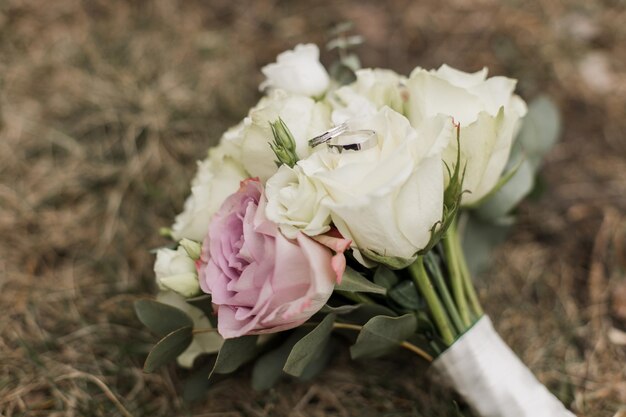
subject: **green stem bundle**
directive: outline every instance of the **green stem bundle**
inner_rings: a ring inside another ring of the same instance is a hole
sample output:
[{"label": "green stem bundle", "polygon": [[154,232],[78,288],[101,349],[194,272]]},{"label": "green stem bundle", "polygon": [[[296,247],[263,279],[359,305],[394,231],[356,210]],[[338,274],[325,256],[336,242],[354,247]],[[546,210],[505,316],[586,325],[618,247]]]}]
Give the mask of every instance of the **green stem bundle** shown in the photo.
[{"label": "green stem bundle", "polygon": [[408,269],[416,285],[424,297],[440,333],[443,341],[446,346],[451,346],[455,339],[452,331],[450,321],[446,312],[434,288],[425,269],[422,256],[418,256],[417,260],[407,268]]},{"label": "green stem bundle", "polygon": [[[440,338],[444,345],[444,349],[452,345],[456,339],[469,330],[475,321],[482,316],[483,312],[473,285],[455,224],[453,223],[446,232],[442,244],[446,265],[446,273],[444,274],[437,264],[434,255],[419,256],[415,262],[408,267],[408,271],[427,305],[429,312]],[[428,269],[424,267],[424,262],[427,262]]]}]

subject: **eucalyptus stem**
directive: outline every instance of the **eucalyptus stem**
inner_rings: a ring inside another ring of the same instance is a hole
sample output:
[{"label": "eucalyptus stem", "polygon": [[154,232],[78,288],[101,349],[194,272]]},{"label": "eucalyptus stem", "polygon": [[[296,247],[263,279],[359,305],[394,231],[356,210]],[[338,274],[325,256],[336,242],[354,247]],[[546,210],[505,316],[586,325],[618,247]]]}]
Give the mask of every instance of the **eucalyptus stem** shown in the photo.
[{"label": "eucalyptus stem", "polygon": [[460,238],[455,227],[453,230],[454,234],[452,237],[454,239],[458,255],[458,261],[466,293],[467,293],[469,302],[474,313],[478,317],[483,316],[483,310],[481,306],[475,289],[473,283],[461,244]]},{"label": "eucalyptus stem", "polygon": [[443,306],[436,293],[424,267],[422,256],[418,256],[417,260],[407,268],[416,285],[424,297],[440,333],[443,341],[446,346],[451,346],[455,339],[451,327],[450,321]]},{"label": "eucalyptus stem", "polygon": [[[426,360],[431,362],[435,359],[432,356],[417,346],[407,341],[400,342],[401,347],[414,353]],[[346,323],[340,323],[336,322],[332,324],[334,329],[344,329],[348,330],[361,331],[363,328],[363,326],[354,324]]]},{"label": "eucalyptus stem", "polygon": [[[415,354],[430,362],[434,360],[433,356],[417,346],[407,341],[403,341],[399,343],[400,347],[410,351]],[[342,323],[337,322],[333,323],[333,329],[339,329],[356,331],[360,332],[363,328],[363,326],[355,324],[347,323]],[[217,328],[203,328],[199,329],[193,329],[192,334],[210,333],[217,332]],[[315,326],[319,325],[319,323],[305,323],[301,326]]]},{"label": "eucalyptus stem", "polygon": [[443,240],[443,244],[450,274],[450,281],[454,297],[460,316],[465,328],[469,328],[471,324],[467,301],[465,297],[464,284],[459,259],[459,257],[463,255],[458,253],[456,241],[456,226],[454,220],[450,225]]}]

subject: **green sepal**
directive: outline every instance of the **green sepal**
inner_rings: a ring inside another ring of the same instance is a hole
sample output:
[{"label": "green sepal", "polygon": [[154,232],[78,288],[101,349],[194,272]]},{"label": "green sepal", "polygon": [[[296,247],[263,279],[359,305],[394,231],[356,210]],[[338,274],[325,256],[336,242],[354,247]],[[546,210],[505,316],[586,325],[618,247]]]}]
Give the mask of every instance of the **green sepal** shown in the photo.
[{"label": "green sepal", "polygon": [[384,265],[393,270],[400,270],[405,268],[412,264],[416,260],[417,256],[416,254],[414,257],[408,258],[394,257],[382,255],[374,251],[364,248],[366,249],[360,249],[361,253],[366,257],[371,260]]},{"label": "green sepal", "polygon": [[463,190],[463,185],[465,174],[466,164],[461,171],[461,155],[460,132],[460,124],[456,126],[457,132],[456,136],[457,146],[457,151],[456,162],[452,172],[447,164],[444,165],[448,172],[450,179],[447,187],[444,192],[444,201],[442,219],[433,225],[430,231],[431,235],[429,242],[424,248],[417,253],[417,255],[423,255],[429,252],[432,248],[438,244],[456,217],[461,207],[461,202],[463,194],[468,191]]}]

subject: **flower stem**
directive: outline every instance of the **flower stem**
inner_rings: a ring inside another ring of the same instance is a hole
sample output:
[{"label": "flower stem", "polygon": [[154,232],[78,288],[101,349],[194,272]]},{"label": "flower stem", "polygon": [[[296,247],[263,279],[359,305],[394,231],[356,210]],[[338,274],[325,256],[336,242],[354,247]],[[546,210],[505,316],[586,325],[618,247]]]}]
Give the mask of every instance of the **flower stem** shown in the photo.
[{"label": "flower stem", "polygon": [[463,277],[460,266],[459,257],[464,255],[458,253],[458,249],[460,246],[456,244],[456,226],[454,222],[452,222],[446,232],[446,235],[443,240],[444,251],[448,264],[450,275],[450,281],[455,301],[462,321],[465,328],[469,328],[471,324],[468,306],[465,296]]},{"label": "flower stem", "polygon": [[474,313],[478,317],[483,316],[483,310],[481,306],[475,289],[473,284],[471,275],[469,271],[463,250],[461,245],[460,238],[455,227],[453,230],[455,243],[458,255],[458,259],[460,270],[461,272],[465,290],[468,296],[469,302]]},{"label": "flower stem", "polygon": [[465,328],[453,300],[449,290],[446,284],[439,268],[435,261],[426,257],[425,260],[433,278],[434,283],[442,297],[442,301],[450,317],[452,323],[456,329],[458,334],[463,333]]},{"label": "flower stem", "polygon": [[452,345],[455,339],[452,331],[450,322],[445,310],[435,291],[424,267],[422,256],[418,256],[417,260],[407,268],[416,285],[424,297],[440,333],[443,341],[446,346]]}]

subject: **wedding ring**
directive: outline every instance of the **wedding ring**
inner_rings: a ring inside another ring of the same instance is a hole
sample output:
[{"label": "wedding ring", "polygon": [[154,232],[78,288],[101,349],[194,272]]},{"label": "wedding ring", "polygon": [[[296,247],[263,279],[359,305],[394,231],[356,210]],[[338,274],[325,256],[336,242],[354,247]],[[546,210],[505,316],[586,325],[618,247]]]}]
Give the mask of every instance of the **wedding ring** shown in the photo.
[{"label": "wedding ring", "polygon": [[330,139],[326,142],[330,151],[337,153],[341,153],[348,150],[357,151],[369,149],[378,145],[378,139],[375,130],[355,130],[353,131],[346,131]]},{"label": "wedding ring", "polygon": [[308,141],[310,147],[315,147],[323,143],[325,143],[347,131],[348,127],[347,123],[343,123],[316,137]]}]

